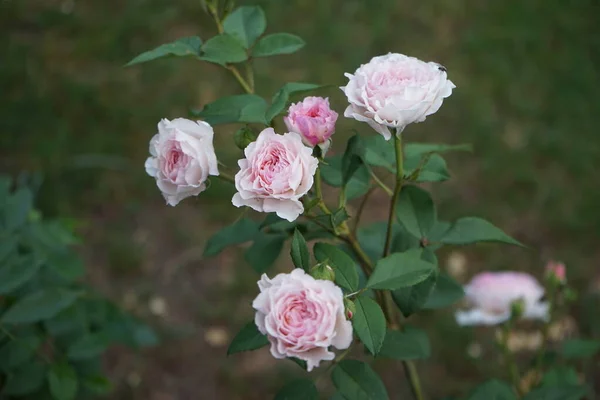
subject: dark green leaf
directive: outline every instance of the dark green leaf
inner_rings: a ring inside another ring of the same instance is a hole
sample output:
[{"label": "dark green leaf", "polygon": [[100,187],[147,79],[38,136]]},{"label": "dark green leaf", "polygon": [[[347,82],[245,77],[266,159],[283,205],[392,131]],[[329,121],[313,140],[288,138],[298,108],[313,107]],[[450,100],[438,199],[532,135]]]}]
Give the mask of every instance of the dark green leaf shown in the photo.
[{"label": "dark green leaf", "polygon": [[305,371],[307,370],[307,362],[304,360],[299,359],[294,357],[286,357],[288,358],[286,359],[291,361]]},{"label": "dark green leaf", "polygon": [[574,368],[566,366],[556,366],[547,371],[544,375],[542,379],[541,386],[571,385],[579,385],[579,377],[577,372]]},{"label": "dark green leaf", "polygon": [[465,294],[462,285],[454,280],[454,279],[444,272],[440,272],[438,275],[436,284],[429,296],[423,308],[428,309],[435,309],[447,307],[455,303],[463,298]]},{"label": "dark green leaf", "polygon": [[262,57],[285,54],[290,54],[295,52],[304,47],[305,43],[299,36],[286,33],[274,33],[261,38],[255,46],[252,53],[253,57]]},{"label": "dark green leaf", "polygon": [[139,55],[124,66],[130,66],[132,65],[150,61],[167,56],[189,56],[198,57],[202,41],[197,35],[192,37],[187,37],[178,39],[171,43],[163,44],[152,50],[143,53]]},{"label": "dark green leaf", "polygon": [[0,270],[0,295],[8,294],[17,289],[31,279],[36,273],[41,265],[41,260],[30,254],[14,258],[3,264]]},{"label": "dark green leaf", "polygon": [[2,390],[2,395],[19,396],[30,394],[34,392],[42,386],[46,372],[46,366],[37,360],[18,368],[17,370],[12,371],[8,378],[6,383]]},{"label": "dark green leaf", "polygon": [[552,385],[535,389],[528,393],[522,400],[580,400],[586,398],[589,392],[589,387],[578,385]]},{"label": "dark green leaf", "polygon": [[[0,237],[0,263],[6,259],[17,250],[18,240],[19,242],[19,236],[11,236],[9,237]],[[0,284],[1,286],[4,279],[0,278]]]},{"label": "dark green leaf", "polygon": [[401,311],[403,315],[407,318],[422,309],[434,288],[436,284],[438,274],[435,270],[432,274],[423,281],[415,285],[399,289],[392,291],[392,296],[394,301]]},{"label": "dark green leaf", "polygon": [[239,149],[243,150],[251,143],[255,141],[258,135],[255,131],[251,129],[247,126],[244,126],[236,131],[234,135],[234,142]]},{"label": "dark green leaf", "polygon": [[254,242],[244,255],[245,260],[256,272],[261,273],[265,272],[277,259],[287,238],[287,235],[279,234],[268,234],[262,233],[257,236]]},{"label": "dark green leaf", "polygon": [[394,146],[380,135],[373,135],[364,139],[365,145],[365,160],[369,165],[387,168],[386,169],[394,174],[396,169],[395,164],[395,151]]},{"label": "dark green leaf", "polygon": [[513,392],[510,386],[503,382],[496,380],[490,380],[478,386],[474,391],[469,397],[468,400],[517,400],[517,398]]},{"label": "dark green leaf", "polygon": [[85,267],[81,259],[71,252],[56,252],[48,255],[47,266],[67,282],[72,282],[82,277],[85,273]]},{"label": "dark green leaf", "polygon": [[319,400],[318,392],[314,384],[311,380],[307,379],[298,379],[287,384],[279,391],[275,397],[275,400]]},{"label": "dark green leaf", "polygon": [[71,305],[81,293],[80,291],[53,288],[42,290],[29,295],[19,300],[0,318],[0,322],[8,324],[13,324],[32,323],[48,319],[53,317],[61,311]]},{"label": "dark green leaf", "polygon": [[254,350],[265,346],[269,344],[267,337],[258,331],[258,329],[254,321],[252,321],[245,325],[233,339],[227,351],[228,356],[229,355],[240,352]]},{"label": "dark green leaf", "polygon": [[109,338],[106,334],[101,332],[101,333],[88,334],[77,340],[68,347],[67,354],[68,358],[72,360],[81,360],[96,357],[102,354],[107,348],[109,344]]},{"label": "dark green leaf", "polygon": [[112,385],[110,381],[105,377],[101,375],[91,375],[83,378],[82,382],[83,386],[93,394],[99,396],[109,394],[112,390]]},{"label": "dark green leaf", "polygon": [[70,400],[75,399],[78,387],[78,382],[75,370],[67,363],[59,363],[57,364],[53,364],[47,374],[47,377],[50,391],[54,399],[59,400]]},{"label": "dark green leaf", "polygon": [[266,124],[265,117],[264,118],[267,105],[265,101],[262,97],[251,94],[244,94],[224,97],[206,105],[201,111],[191,111],[194,116],[202,118],[209,124],[214,125],[232,123],[257,123]]},{"label": "dark green leaf", "polygon": [[37,351],[42,342],[41,338],[38,335],[33,334],[23,337],[17,337],[13,340],[10,340],[0,347],[0,369],[8,372],[17,367],[18,367],[31,360]]},{"label": "dark green leaf", "polygon": [[356,312],[352,319],[352,325],[357,335],[365,346],[373,355],[377,355],[380,350],[386,335],[386,321],[385,316],[379,304],[372,299],[366,296],[360,296],[355,300]]},{"label": "dark green leaf", "polygon": [[436,210],[432,199],[428,192],[416,186],[409,185],[402,188],[396,207],[396,212],[399,222],[404,225],[407,230],[413,235],[418,238],[423,238],[427,236],[433,227],[437,219]]},{"label": "dark green leaf", "polygon": [[314,245],[313,249],[313,253],[316,259],[320,262],[325,262],[335,270],[335,281],[338,285],[351,291],[355,291],[358,290],[358,282],[359,282],[356,264],[350,256],[342,250],[330,244],[323,243],[319,242]]},{"label": "dark green leaf", "polygon": [[357,170],[363,163],[364,145],[360,136],[356,134],[348,140],[346,149],[342,158],[342,185],[346,186]]},{"label": "dark green leaf", "polygon": [[569,339],[563,343],[561,349],[561,353],[564,358],[569,359],[590,358],[596,355],[600,350],[600,341],[595,340],[577,339]]},{"label": "dark green leaf", "polygon": [[422,330],[410,327],[406,327],[404,331],[388,330],[382,347],[378,356],[382,357],[400,360],[424,359],[430,357],[431,353],[430,343],[426,332]]},{"label": "dark green leaf", "polygon": [[4,211],[4,226],[9,232],[22,226],[26,221],[33,204],[33,195],[30,189],[26,187],[21,187],[11,194],[6,200]]},{"label": "dark green leaf", "polygon": [[465,217],[457,220],[441,239],[442,243],[447,244],[462,245],[480,242],[500,242],[522,246],[522,244],[507,235],[501,230],[489,222],[483,219],[474,217]]},{"label": "dark green leaf", "polygon": [[417,143],[408,143],[405,147],[405,153],[407,157],[422,156],[428,153],[442,153],[452,151],[463,151],[472,152],[472,146],[468,144],[451,145],[445,144]]},{"label": "dark green leaf", "polygon": [[254,239],[259,232],[259,227],[256,222],[246,218],[241,218],[232,224],[224,228],[212,236],[207,242],[204,251],[204,256],[207,257],[213,256],[219,253],[228,246],[243,243]]},{"label": "dark green leaf", "polygon": [[44,321],[44,328],[53,336],[58,336],[66,334],[83,334],[88,327],[86,314],[86,310],[81,303],[77,302],[59,313],[52,318]]},{"label": "dark green leaf", "polygon": [[268,123],[270,123],[272,119],[284,110],[289,101],[291,95],[295,93],[311,91],[322,86],[308,83],[288,82],[273,96],[272,103],[269,107],[266,112],[265,118]]},{"label": "dark green leaf", "polygon": [[375,371],[366,363],[356,360],[343,360],[337,364],[332,372],[332,380],[338,391],[343,395],[346,400],[385,400],[389,399],[385,386]]},{"label": "dark green leaf", "polygon": [[409,176],[413,174],[417,168],[420,168],[419,173],[414,182],[441,182],[449,179],[450,177],[445,160],[437,154],[426,155],[426,162],[421,166],[421,160],[419,159],[415,160],[408,157],[405,162],[405,174]]},{"label": "dark green leaf", "polygon": [[435,269],[435,265],[421,259],[421,249],[412,249],[402,253],[395,253],[378,261],[372,274],[367,283],[367,288],[378,289],[386,289],[393,290],[414,285],[427,279]]},{"label": "dark green leaf", "polygon": [[310,256],[306,242],[303,236],[298,229],[295,229],[291,244],[291,250],[290,252],[292,260],[296,268],[301,268],[308,273],[310,269]]},{"label": "dark green leaf", "polygon": [[266,28],[266,20],[265,15],[261,7],[257,6],[242,6],[233,11],[223,22],[223,27],[225,32],[239,40],[246,49],[250,48],[259,36],[263,34]]},{"label": "dark green leaf", "polygon": [[245,61],[248,57],[246,50],[238,40],[232,36],[224,33],[213,37],[204,43],[201,48],[202,54],[200,58],[202,60],[222,65],[230,63],[237,63]]},{"label": "dark green leaf", "polygon": [[[365,165],[359,165],[357,170],[350,179],[345,187],[346,197],[350,200],[364,195],[370,189],[370,175],[369,171]],[[324,181],[331,186],[336,187],[342,187],[342,157],[338,155],[334,156],[328,157],[325,163],[320,164],[321,173]]]}]

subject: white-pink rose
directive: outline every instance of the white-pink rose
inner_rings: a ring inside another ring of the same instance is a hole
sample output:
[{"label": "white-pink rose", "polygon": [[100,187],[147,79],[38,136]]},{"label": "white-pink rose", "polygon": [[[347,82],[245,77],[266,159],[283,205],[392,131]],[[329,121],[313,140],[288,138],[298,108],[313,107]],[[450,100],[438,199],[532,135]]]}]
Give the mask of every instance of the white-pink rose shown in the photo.
[{"label": "white-pink rose", "polygon": [[274,212],[280,217],[293,222],[304,210],[300,198],[308,192],[313,184],[313,177],[318,166],[318,160],[312,156],[312,149],[304,145],[299,134],[292,132],[281,135],[276,134],[272,128],[267,128],[259,134],[256,141],[249,144],[244,151],[246,158],[238,161],[240,170],[235,176],[235,186],[238,191],[233,197],[232,202],[235,207],[248,206],[259,212]]},{"label": "white-pink rose", "polygon": [[547,320],[549,316],[549,305],[542,300],[544,293],[544,289],[535,278],[525,272],[486,272],[476,275],[465,288],[466,297],[473,307],[470,311],[460,311],[455,314],[459,325],[493,325],[502,323],[511,318],[511,307],[514,302],[521,301],[524,307],[522,318]]},{"label": "white-pink rose", "polygon": [[390,127],[395,128],[398,134],[409,124],[424,121],[428,115],[435,113],[442,106],[443,99],[450,96],[455,85],[447,78],[446,69],[439,64],[432,62],[424,62],[416,58],[398,54],[390,53],[386,55],[375,57],[368,63],[360,66],[353,75],[346,72],[345,76],[349,78],[348,84],[341,88],[346,95],[350,104],[345,111],[344,116],[367,123],[387,140],[391,139]]},{"label": "white-pink rose", "polygon": [[263,274],[258,284],[261,292],[252,303],[253,307],[256,311],[255,322],[260,332],[267,336],[271,344],[271,353],[276,358],[296,357],[307,362],[307,370],[311,371],[314,367],[318,367],[321,360],[333,360],[335,356],[329,349],[330,345],[343,350],[350,346],[353,336],[352,326],[345,316],[342,290],[331,281],[315,279],[298,268],[288,274],[279,274],[272,279]]},{"label": "white-pink rose", "polygon": [[306,145],[313,147],[320,144],[325,150],[328,146],[330,138],[335,131],[335,124],[339,115],[335,111],[331,110],[328,99],[320,97],[306,97],[303,101],[293,104],[289,108],[288,115],[284,117],[284,121],[289,131],[299,133]]},{"label": "white-pink rose", "polygon": [[201,121],[196,122],[182,118],[178,118],[171,121],[163,118],[158,124],[158,132],[150,141],[150,156],[145,163],[145,169],[148,174],[156,179],[157,184],[168,204],[175,207],[183,198],[197,195],[206,189],[206,180],[208,175],[219,176],[217,161],[213,146],[213,129],[208,123]]}]

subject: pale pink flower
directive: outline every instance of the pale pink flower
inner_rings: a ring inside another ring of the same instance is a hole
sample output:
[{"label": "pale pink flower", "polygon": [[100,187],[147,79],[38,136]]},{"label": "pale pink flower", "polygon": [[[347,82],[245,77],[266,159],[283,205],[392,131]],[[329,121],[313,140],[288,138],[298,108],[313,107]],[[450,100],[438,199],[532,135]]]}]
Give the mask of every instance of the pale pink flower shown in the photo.
[{"label": "pale pink flower", "polygon": [[279,274],[270,280],[264,273],[258,283],[261,292],[254,300],[252,306],[256,311],[255,322],[260,332],[267,336],[271,344],[271,353],[276,358],[294,357],[306,361],[308,372],[319,365],[321,360],[333,360],[335,356],[329,349],[330,345],[343,350],[350,346],[353,336],[352,325],[346,318],[344,310],[343,293],[332,281],[318,280],[307,274],[301,269],[294,269],[290,274]]},{"label": "pale pink flower", "polygon": [[466,297],[473,307],[470,311],[460,311],[456,313],[456,318],[459,325],[494,325],[507,321],[511,316],[511,305],[517,301],[522,301],[524,306],[522,318],[547,320],[549,316],[549,305],[542,300],[544,293],[544,289],[535,278],[526,273],[509,271],[507,272],[486,272],[476,275],[465,288]]},{"label": "pale pink flower", "polygon": [[426,117],[438,111],[442,104],[443,100],[451,95],[452,89],[456,87],[447,77],[446,68],[434,62],[425,62],[418,59],[400,54],[389,53],[383,56],[374,57],[369,63],[361,65],[354,74],[344,74],[350,79],[346,87],[341,87],[347,97],[350,104],[345,111],[344,116],[367,123],[387,140],[391,139],[390,127],[395,128],[398,134],[409,124],[424,121]]},{"label": "pale pink flower", "polygon": [[145,169],[148,174],[156,179],[157,184],[168,204],[175,207],[183,198],[197,195],[206,189],[206,180],[209,175],[218,176],[219,174],[216,157],[213,146],[213,129],[209,124],[203,121],[196,122],[186,119],[178,118],[171,121],[163,118],[158,124],[158,133],[151,139],[149,149],[151,156],[145,161]]},{"label": "pale pink flower", "polygon": [[235,207],[248,206],[259,212],[274,212],[280,217],[293,222],[304,210],[300,198],[308,192],[313,184],[313,177],[318,166],[318,160],[312,156],[312,149],[304,145],[299,134],[292,132],[281,135],[276,134],[272,128],[267,128],[259,134],[256,141],[249,144],[244,151],[246,158],[238,161],[240,170],[235,176],[235,186],[238,191],[233,197],[232,202]]},{"label": "pale pink flower", "polygon": [[307,145],[313,147],[320,144],[325,150],[328,147],[330,138],[334,132],[338,114],[330,108],[329,99],[320,97],[306,97],[303,101],[293,104],[289,108],[288,115],[284,117],[284,121],[289,131],[299,133],[302,137],[303,142]]},{"label": "pale pink flower", "polygon": [[559,282],[566,282],[566,267],[564,263],[560,262],[553,261],[549,261],[546,266],[546,274],[554,276]]}]

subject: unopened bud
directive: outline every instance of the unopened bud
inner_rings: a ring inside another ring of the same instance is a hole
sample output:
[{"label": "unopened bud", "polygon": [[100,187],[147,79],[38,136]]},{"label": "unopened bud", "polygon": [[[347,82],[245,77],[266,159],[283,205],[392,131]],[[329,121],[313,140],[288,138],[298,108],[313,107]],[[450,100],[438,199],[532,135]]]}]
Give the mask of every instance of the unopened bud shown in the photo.
[{"label": "unopened bud", "polygon": [[335,281],[335,272],[326,262],[315,265],[311,270],[310,274],[316,279]]},{"label": "unopened bud", "polygon": [[239,129],[234,135],[234,141],[237,147],[243,150],[251,143],[256,140],[257,134],[253,130],[246,126]]},{"label": "unopened bud", "polygon": [[511,319],[517,319],[521,318],[524,313],[525,309],[525,303],[523,299],[519,299],[514,301],[511,303]]},{"label": "unopened bud", "polygon": [[344,298],[345,315],[348,320],[352,319],[356,311],[356,306],[353,301],[347,298]]}]

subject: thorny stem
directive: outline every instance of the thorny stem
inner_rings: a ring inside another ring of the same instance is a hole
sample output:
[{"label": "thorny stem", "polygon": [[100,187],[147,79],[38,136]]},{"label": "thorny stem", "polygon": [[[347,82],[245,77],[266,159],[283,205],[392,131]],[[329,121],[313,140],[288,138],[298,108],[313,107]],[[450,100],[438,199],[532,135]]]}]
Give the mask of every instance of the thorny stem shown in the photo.
[{"label": "thorny stem", "polygon": [[385,244],[384,246],[383,257],[389,255],[391,244],[394,220],[395,219],[396,205],[397,200],[403,185],[403,154],[401,137],[395,134],[394,137],[395,152],[396,158],[396,181],[390,204]]}]

